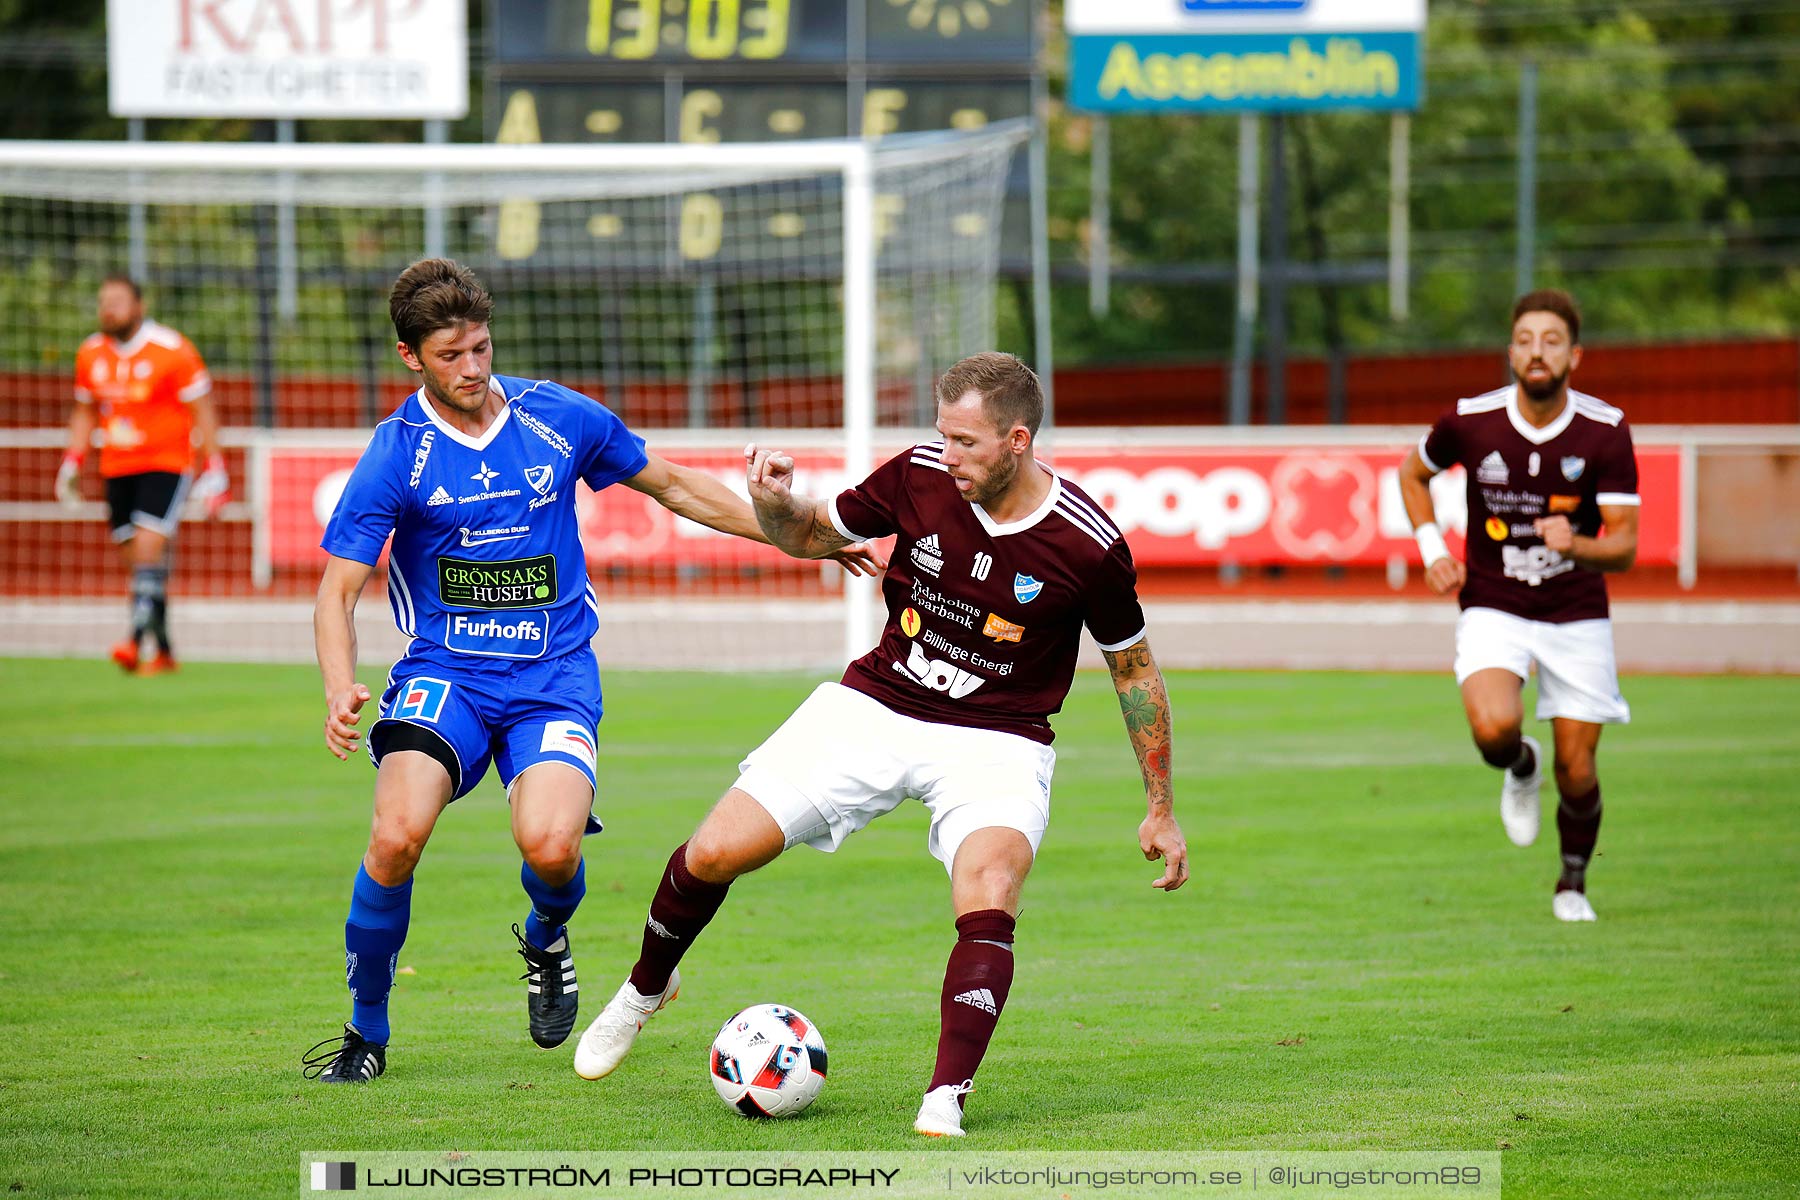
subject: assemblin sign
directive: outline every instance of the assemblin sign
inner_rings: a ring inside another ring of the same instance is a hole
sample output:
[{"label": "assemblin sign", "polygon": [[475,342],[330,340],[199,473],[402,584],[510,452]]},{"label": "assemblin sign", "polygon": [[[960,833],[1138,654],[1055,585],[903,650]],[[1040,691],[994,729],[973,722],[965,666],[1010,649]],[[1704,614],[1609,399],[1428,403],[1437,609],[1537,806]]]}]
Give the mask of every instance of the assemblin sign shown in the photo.
[{"label": "assemblin sign", "polygon": [[1347,108],[1411,110],[1422,103],[1424,0],[1066,0],[1065,16],[1070,48],[1070,104],[1091,111],[1197,109],[1262,111]]},{"label": "assemblin sign", "polygon": [[108,0],[109,82],[111,110],[119,116],[399,117],[452,119],[467,112],[467,38],[464,0]]}]

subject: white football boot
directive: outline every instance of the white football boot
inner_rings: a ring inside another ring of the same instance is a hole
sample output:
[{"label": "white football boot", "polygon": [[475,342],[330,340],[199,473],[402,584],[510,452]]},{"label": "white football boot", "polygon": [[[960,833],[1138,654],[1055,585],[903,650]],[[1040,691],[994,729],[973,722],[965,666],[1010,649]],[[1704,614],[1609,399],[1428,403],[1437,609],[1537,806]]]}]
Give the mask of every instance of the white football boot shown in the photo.
[{"label": "white football boot", "polygon": [[628,979],[589,1026],[578,1043],[574,1057],[574,1070],[585,1079],[600,1079],[615,1070],[630,1049],[646,1020],[678,997],[680,982],[679,970],[671,971],[667,986],[660,995],[647,997],[638,992]]},{"label": "white football boot", "polygon": [[1521,847],[1530,846],[1537,838],[1540,822],[1540,793],[1543,771],[1541,750],[1536,739],[1524,734],[1521,742],[1532,751],[1533,759],[1532,774],[1521,780],[1509,768],[1503,771],[1504,780],[1501,801],[1501,817],[1507,835],[1514,844]]},{"label": "white football boot", "polygon": [[1555,893],[1553,900],[1553,913],[1557,919],[1567,922],[1592,922],[1597,920],[1597,915],[1583,892],[1571,890],[1563,890]]},{"label": "white football boot", "polygon": [[962,1127],[963,1111],[959,1098],[973,1089],[972,1080],[958,1085],[941,1085],[925,1095],[914,1124],[915,1132],[932,1137],[961,1137],[966,1135]]}]

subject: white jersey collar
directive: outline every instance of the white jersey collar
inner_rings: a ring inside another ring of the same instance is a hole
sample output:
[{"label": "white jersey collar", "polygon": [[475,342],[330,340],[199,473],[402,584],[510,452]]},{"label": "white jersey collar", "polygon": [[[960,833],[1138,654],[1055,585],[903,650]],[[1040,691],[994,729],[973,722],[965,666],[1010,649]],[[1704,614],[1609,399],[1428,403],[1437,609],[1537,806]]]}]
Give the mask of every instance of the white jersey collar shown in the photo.
[{"label": "white jersey collar", "polygon": [[1519,389],[1515,384],[1508,397],[1506,410],[1509,419],[1516,431],[1529,442],[1538,445],[1546,443],[1566,430],[1575,416],[1575,405],[1573,395],[1565,389],[1564,407],[1557,417],[1548,425],[1541,428],[1534,426],[1523,415],[1518,401]]},{"label": "white jersey collar", "polygon": [[1048,516],[1062,495],[1061,479],[1053,472],[1047,471],[1051,479],[1051,486],[1044,500],[1037,509],[1016,521],[1009,523],[998,523],[979,503],[971,505],[976,518],[990,536],[998,537],[1023,532],[1032,528]]},{"label": "white jersey collar", "polygon": [[[416,400],[430,422],[438,431],[457,443],[471,449],[480,451],[487,449],[509,421],[511,409],[510,398],[489,426],[478,436],[472,436],[456,429],[445,420],[430,401],[422,387],[413,394]],[[505,393],[495,378],[490,375],[490,390],[505,398]]]},{"label": "white jersey collar", "polygon": [[118,357],[125,358],[131,357],[148,344],[154,334],[160,327],[157,322],[145,316],[141,321],[138,329],[129,340],[121,341],[112,338],[108,335],[104,335]]}]

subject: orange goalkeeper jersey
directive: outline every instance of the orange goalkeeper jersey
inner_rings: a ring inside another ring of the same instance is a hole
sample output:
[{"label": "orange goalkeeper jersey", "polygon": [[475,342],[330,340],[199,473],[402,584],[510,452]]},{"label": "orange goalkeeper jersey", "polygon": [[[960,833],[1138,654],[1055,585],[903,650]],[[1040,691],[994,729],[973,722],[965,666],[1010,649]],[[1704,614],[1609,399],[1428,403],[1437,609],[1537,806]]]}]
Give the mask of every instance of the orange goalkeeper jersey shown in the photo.
[{"label": "orange goalkeeper jersey", "polygon": [[99,465],[103,478],[157,471],[187,472],[193,457],[191,402],[211,392],[211,380],[204,363],[191,343],[179,331],[146,319],[129,342],[120,343],[98,332],[85,339],[77,353],[75,373],[76,402],[98,404],[98,424],[103,436]]}]

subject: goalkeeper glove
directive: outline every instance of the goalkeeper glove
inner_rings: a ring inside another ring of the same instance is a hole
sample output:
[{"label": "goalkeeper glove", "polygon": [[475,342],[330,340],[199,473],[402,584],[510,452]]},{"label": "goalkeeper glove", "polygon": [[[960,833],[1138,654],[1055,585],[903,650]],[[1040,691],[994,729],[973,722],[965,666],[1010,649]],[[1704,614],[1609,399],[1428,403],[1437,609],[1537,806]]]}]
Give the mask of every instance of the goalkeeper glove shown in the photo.
[{"label": "goalkeeper glove", "polygon": [[84,455],[75,451],[68,451],[64,455],[55,478],[54,491],[56,497],[65,507],[72,508],[78,507],[82,501],[80,470]]},{"label": "goalkeeper glove", "polygon": [[192,487],[193,495],[204,504],[208,518],[216,520],[229,498],[229,478],[221,455],[215,453],[208,458],[207,465]]}]

